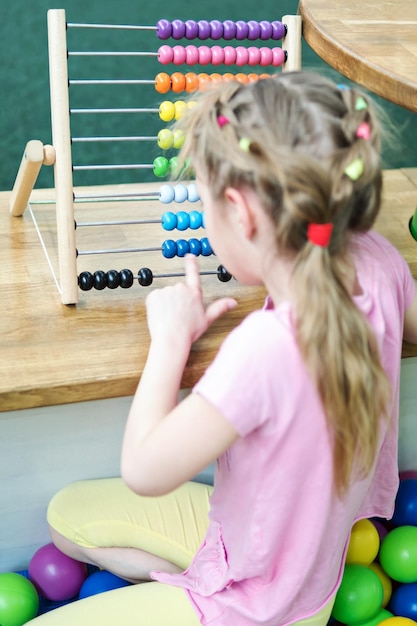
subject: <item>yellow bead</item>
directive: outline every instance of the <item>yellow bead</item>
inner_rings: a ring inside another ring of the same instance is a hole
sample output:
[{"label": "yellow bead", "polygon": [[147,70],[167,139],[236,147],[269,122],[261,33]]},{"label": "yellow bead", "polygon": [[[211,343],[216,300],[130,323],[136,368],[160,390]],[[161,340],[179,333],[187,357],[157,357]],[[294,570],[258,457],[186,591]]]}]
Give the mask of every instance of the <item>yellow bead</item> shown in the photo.
[{"label": "yellow bead", "polygon": [[168,122],[170,121],[174,118],[175,112],[175,108],[173,103],[169,101],[165,101],[160,104],[159,111],[159,115],[162,121]]},{"label": "yellow bead", "polygon": [[184,101],[180,100],[176,101],[174,106],[175,108],[175,114],[174,116],[176,121],[180,120],[183,115],[186,108],[186,104]]},{"label": "yellow bead", "polygon": [[173,133],[173,147],[176,149],[181,149],[184,143],[185,137],[185,132],[179,129],[175,129]]},{"label": "yellow bead", "polygon": [[158,137],[157,141],[158,145],[161,149],[166,150],[172,147],[173,143],[173,132],[168,129],[163,129],[158,132]]}]

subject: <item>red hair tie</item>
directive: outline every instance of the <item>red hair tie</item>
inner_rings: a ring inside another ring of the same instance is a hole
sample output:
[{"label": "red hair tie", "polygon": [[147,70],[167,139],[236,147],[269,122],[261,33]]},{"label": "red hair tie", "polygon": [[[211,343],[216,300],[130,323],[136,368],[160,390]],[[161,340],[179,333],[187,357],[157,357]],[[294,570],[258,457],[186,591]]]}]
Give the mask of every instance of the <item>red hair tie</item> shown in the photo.
[{"label": "red hair tie", "polygon": [[321,247],[328,247],[331,237],[333,228],[333,223],[318,224],[314,223],[309,223],[307,229],[307,238],[313,245],[317,245]]}]

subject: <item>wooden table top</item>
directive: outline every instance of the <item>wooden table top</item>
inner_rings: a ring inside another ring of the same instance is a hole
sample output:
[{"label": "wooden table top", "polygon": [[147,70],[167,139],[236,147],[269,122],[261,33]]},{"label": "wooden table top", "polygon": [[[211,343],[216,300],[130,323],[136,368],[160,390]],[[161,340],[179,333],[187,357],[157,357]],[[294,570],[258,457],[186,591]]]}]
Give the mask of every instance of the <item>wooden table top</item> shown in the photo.
[{"label": "wooden table top", "polygon": [[[0,411],[11,410],[122,396],[133,394],[145,363],[148,347],[148,338],[144,302],[148,289],[135,284],[131,289],[81,292],[78,305],[66,306],[62,304],[31,215],[27,209],[23,217],[11,217],[8,208],[10,192],[1,192],[0,197],[0,250],[2,295],[0,309]],[[223,294],[233,295],[239,301],[239,306],[217,322],[193,347],[183,378],[183,387],[189,388],[197,381],[213,358],[223,338],[248,312],[262,306],[265,294],[262,288],[244,288],[236,282],[222,283],[212,276],[204,276],[203,281],[204,292],[208,301]],[[385,173],[386,191],[384,205],[376,227],[401,250],[417,278],[417,245],[408,232],[408,222],[417,204],[417,169],[393,170]],[[163,260],[160,252],[151,252],[129,263],[113,254],[110,261],[80,258],[78,271],[130,267],[134,270],[147,265],[155,271],[182,271],[182,259]],[[53,205],[31,205],[53,269],[58,264],[55,237],[55,211]],[[112,237],[130,246],[132,242],[147,245],[153,240],[160,243],[164,238],[159,225],[146,225],[132,231],[130,227],[112,227]],[[76,216],[94,220],[103,215],[103,206],[99,202],[81,206]],[[104,230],[93,236],[88,232],[80,237],[80,245],[91,245],[91,237],[103,247],[110,236]],[[140,208],[141,216],[155,217],[156,211],[161,211],[160,203],[144,202]],[[125,204],[115,202],[111,212],[112,220],[126,212]],[[53,192],[46,190],[36,190],[32,195],[33,200],[53,197]],[[217,263],[212,257],[201,258],[203,269],[217,268]],[[416,347],[404,345],[404,356],[417,355]],[[155,287],[179,278],[155,279]],[[129,191],[129,185],[117,188]]]},{"label": "wooden table top", "polygon": [[299,10],[303,19],[303,36],[312,49],[327,63],[346,77],[379,95],[411,111],[417,111],[417,0],[362,0],[355,2],[347,0],[299,0]]}]

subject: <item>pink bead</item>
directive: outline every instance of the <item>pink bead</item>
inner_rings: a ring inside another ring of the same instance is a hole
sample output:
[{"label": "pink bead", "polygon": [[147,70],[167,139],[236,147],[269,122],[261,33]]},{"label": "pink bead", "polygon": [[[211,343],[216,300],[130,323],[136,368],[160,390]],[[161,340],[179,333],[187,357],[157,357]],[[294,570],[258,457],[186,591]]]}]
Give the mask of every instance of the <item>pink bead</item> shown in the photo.
[{"label": "pink bead", "polygon": [[249,47],[248,50],[248,64],[251,66],[257,65],[260,63],[261,55],[260,49],[256,47]]},{"label": "pink bead", "polygon": [[198,63],[199,61],[199,55],[198,48],[194,45],[189,45],[185,46],[186,56],[186,64],[190,65],[194,65]]},{"label": "pink bead", "polygon": [[241,66],[246,65],[248,62],[249,57],[249,53],[247,48],[242,46],[238,46],[237,48],[236,46],[236,65]]},{"label": "pink bead", "polygon": [[162,64],[167,64],[172,63],[174,57],[174,53],[172,47],[167,45],[164,45],[159,48],[158,53],[158,61]]},{"label": "pink bead", "polygon": [[273,54],[271,49],[267,47],[261,47],[260,51],[261,53],[260,65],[263,66],[267,66],[272,64]]},{"label": "pink bead", "polygon": [[235,63],[237,55],[236,50],[233,46],[225,46],[223,50],[224,52],[224,64],[227,65],[231,65]]},{"label": "pink bead", "polygon": [[207,46],[203,45],[198,48],[199,58],[199,63],[202,65],[206,65],[211,63],[212,61],[212,53],[211,49]]},{"label": "pink bead", "polygon": [[212,58],[212,64],[215,65],[219,65],[223,63],[224,63],[225,57],[224,49],[220,46],[214,45],[216,46],[212,46],[211,50]]},{"label": "pink bead", "polygon": [[285,61],[285,54],[282,48],[277,47],[272,49],[272,65],[275,66],[281,66]]},{"label": "pink bead", "polygon": [[186,60],[186,53],[184,47],[180,45],[175,45],[173,48],[173,60],[172,62],[177,65],[184,64]]}]

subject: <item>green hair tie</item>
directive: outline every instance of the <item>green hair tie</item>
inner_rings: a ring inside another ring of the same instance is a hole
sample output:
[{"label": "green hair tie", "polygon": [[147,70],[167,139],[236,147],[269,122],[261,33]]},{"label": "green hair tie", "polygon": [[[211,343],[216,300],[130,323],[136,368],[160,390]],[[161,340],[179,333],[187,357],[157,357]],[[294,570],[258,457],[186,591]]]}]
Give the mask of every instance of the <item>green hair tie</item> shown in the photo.
[{"label": "green hair tie", "polygon": [[364,171],[364,164],[362,158],[357,158],[350,163],[345,169],[344,172],[352,181],[356,181],[360,178]]},{"label": "green hair tie", "polygon": [[245,152],[249,153],[250,149],[251,141],[250,139],[246,137],[242,137],[239,141],[239,148]]},{"label": "green hair tie", "polygon": [[359,96],[356,101],[355,106],[355,110],[360,111],[360,110],[364,110],[368,108],[366,102],[362,96]]}]

